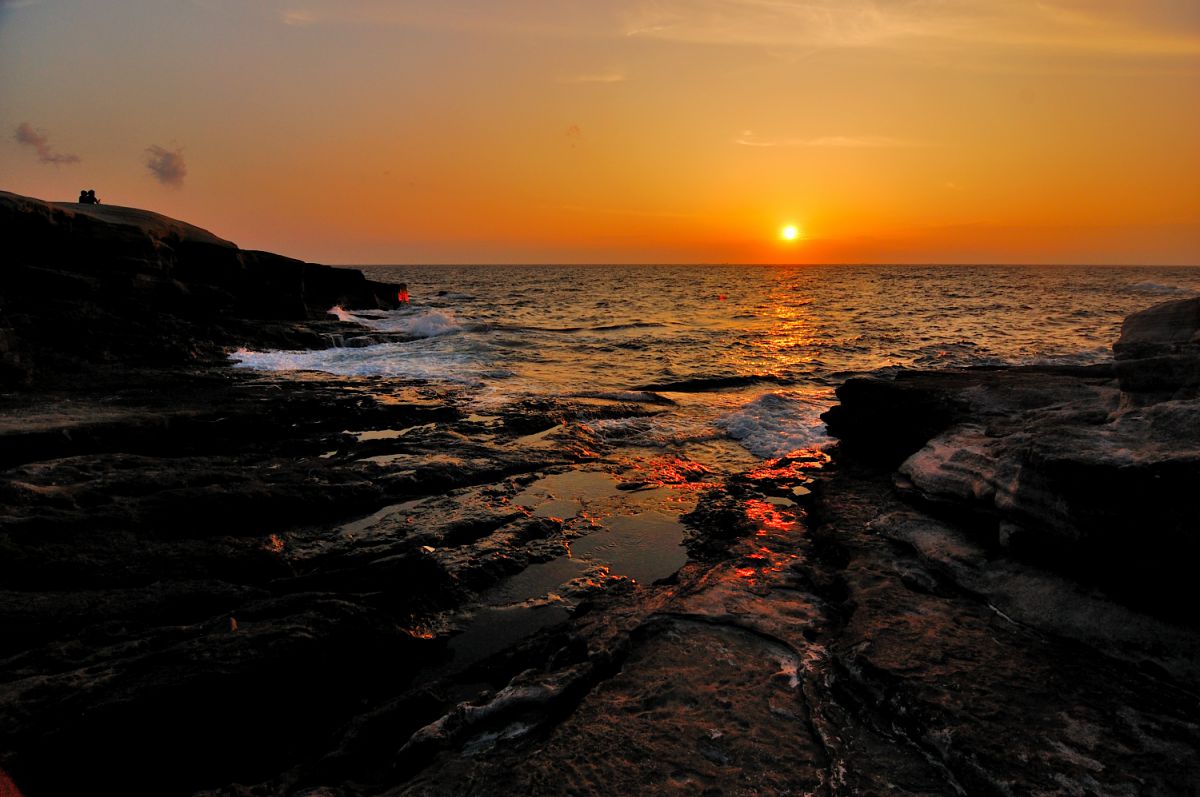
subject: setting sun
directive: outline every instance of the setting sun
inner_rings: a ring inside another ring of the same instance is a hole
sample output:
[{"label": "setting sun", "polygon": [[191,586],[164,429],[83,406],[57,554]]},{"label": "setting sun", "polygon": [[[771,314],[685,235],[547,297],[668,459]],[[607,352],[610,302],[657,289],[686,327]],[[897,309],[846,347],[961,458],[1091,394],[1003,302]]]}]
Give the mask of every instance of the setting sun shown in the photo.
[{"label": "setting sun", "polygon": [[783,227],[780,233],[781,238],[786,241],[794,241],[800,238],[800,229],[795,225],[790,225],[790,224]]}]

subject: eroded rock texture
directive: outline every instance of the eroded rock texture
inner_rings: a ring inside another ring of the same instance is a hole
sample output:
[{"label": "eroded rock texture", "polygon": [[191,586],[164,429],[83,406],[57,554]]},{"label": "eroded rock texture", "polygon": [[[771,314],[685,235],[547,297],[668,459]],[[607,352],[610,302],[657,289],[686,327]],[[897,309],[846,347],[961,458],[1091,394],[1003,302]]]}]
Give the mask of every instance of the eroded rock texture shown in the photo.
[{"label": "eroded rock texture", "polygon": [[898,470],[917,496],[956,512],[971,511],[995,526],[997,541],[1027,556],[1044,559],[1164,612],[1182,612],[1188,597],[1186,566],[1200,551],[1200,506],[1184,498],[1200,480],[1200,404],[1195,397],[1194,369],[1200,366],[1200,348],[1195,343],[1199,300],[1168,302],[1131,316],[1115,348],[1117,381],[1104,369],[1021,368],[995,372],[910,373],[886,380],[854,380],[838,391],[843,404],[828,415],[831,429],[856,443],[867,426],[874,432],[889,424],[903,430],[890,433],[893,440],[908,434],[904,401],[924,409],[916,421],[922,433],[934,432],[923,446],[893,446],[903,458]]}]

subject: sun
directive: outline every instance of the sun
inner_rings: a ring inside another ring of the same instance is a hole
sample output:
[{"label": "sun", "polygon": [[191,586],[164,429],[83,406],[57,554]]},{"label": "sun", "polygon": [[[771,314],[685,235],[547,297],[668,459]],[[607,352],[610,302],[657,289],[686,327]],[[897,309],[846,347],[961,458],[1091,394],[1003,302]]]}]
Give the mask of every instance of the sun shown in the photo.
[{"label": "sun", "polygon": [[800,230],[796,225],[790,224],[783,227],[780,232],[780,237],[786,241],[794,241],[800,238]]}]

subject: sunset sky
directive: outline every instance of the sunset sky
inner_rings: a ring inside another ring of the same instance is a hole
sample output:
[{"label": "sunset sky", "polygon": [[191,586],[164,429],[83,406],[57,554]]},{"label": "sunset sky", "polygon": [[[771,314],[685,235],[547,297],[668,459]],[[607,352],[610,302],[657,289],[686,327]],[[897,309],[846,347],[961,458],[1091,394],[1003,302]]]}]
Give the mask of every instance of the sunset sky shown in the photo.
[{"label": "sunset sky", "polygon": [[[104,202],[148,208],[198,224],[241,245],[327,263],[675,262],[853,262],[1200,263],[1200,1],[1188,0],[477,0],[420,2],[372,0],[0,0],[0,190],[67,201],[93,187]],[[799,230],[794,241],[780,235],[787,224]]]}]

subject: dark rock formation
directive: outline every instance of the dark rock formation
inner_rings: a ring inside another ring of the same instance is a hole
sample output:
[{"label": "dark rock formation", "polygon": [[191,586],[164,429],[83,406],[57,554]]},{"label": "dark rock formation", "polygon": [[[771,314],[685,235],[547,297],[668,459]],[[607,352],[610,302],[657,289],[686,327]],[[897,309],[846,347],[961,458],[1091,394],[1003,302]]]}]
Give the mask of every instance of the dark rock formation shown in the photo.
[{"label": "dark rock formation", "polygon": [[221,358],[223,348],[238,345],[312,347],[328,344],[306,321],[320,320],[331,307],[382,308],[395,306],[396,286],[369,281],[358,271],[312,264],[264,252],[244,251],[202,229],[147,211],[113,206],[51,203],[0,191],[0,237],[5,259],[0,271],[0,386],[65,381],[84,371],[92,375],[118,364],[163,366]]},{"label": "dark rock formation", "polygon": [[1117,381],[1108,369],[1016,368],[993,372],[904,372],[895,379],[852,380],[837,392],[842,403],[827,415],[831,430],[851,444],[869,446],[872,436],[883,442],[874,450],[890,465],[906,454],[897,469],[917,494],[950,510],[977,512],[983,525],[991,524],[995,540],[1024,554],[1056,564],[1124,594],[1128,599],[1166,611],[1179,611],[1186,592],[1185,566],[1200,553],[1200,506],[1182,499],[1200,479],[1200,402],[1194,397],[1200,366],[1200,299],[1164,303],[1131,316],[1115,348]]},{"label": "dark rock formation", "polygon": [[1167,398],[1195,398],[1200,390],[1200,299],[1193,298],[1162,303],[1129,316],[1124,322],[1120,338],[1113,347],[1121,389],[1143,401]]},{"label": "dark rock formation", "polygon": [[[981,540],[973,523],[939,520],[902,502],[883,476],[844,465],[828,479],[813,533],[827,550],[836,550],[837,582],[823,591],[842,618],[828,637],[827,716],[839,721],[847,793],[875,793],[881,774],[897,793],[992,795],[1027,794],[1190,795],[1200,774],[1200,706],[1195,697],[1200,678],[1200,633],[1133,610],[1063,576],[1012,557]],[[893,759],[917,752],[930,765],[925,783],[911,778],[912,764],[896,770],[896,781],[877,765],[870,735],[853,730],[858,721],[887,739],[881,749]]]},{"label": "dark rock formation", "polygon": [[852,377],[836,389],[839,403],[822,416],[830,433],[839,439],[843,448],[853,449],[856,456],[887,466],[898,465],[939,433],[959,423],[974,422],[1015,428],[1021,426],[1023,413],[1063,403],[1093,400],[1099,391],[1113,392],[1109,386],[1114,373],[1112,365],[1104,364],[1087,367],[1051,367],[977,368],[941,371],[901,371],[893,377]]},{"label": "dark rock formation", "polygon": [[[400,706],[378,722],[415,731],[453,705],[451,698],[428,696],[429,681],[448,657],[447,639],[470,618],[481,593],[532,564],[566,553],[563,523],[509,503],[521,488],[520,476],[593,458],[560,419],[627,415],[638,408],[593,400],[579,406],[515,405],[492,418],[462,417],[454,390],[383,380],[309,376],[296,380],[203,368],[193,372],[160,372],[120,391],[14,394],[0,398],[0,640],[0,766],[29,797],[87,792],[97,782],[120,782],[122,794],[182,794],[227,783],[268,780],[302,762],[349,756],[349,777],[363,778],[361,748],[396,741],[346,738],[346,727],[371,727],[380,706]],[[503,683],[529,664],[487,671]],[[539,439],[526,448],[522,436],[533,429]],[[64,755],[78,766],[57,766]]]}]

